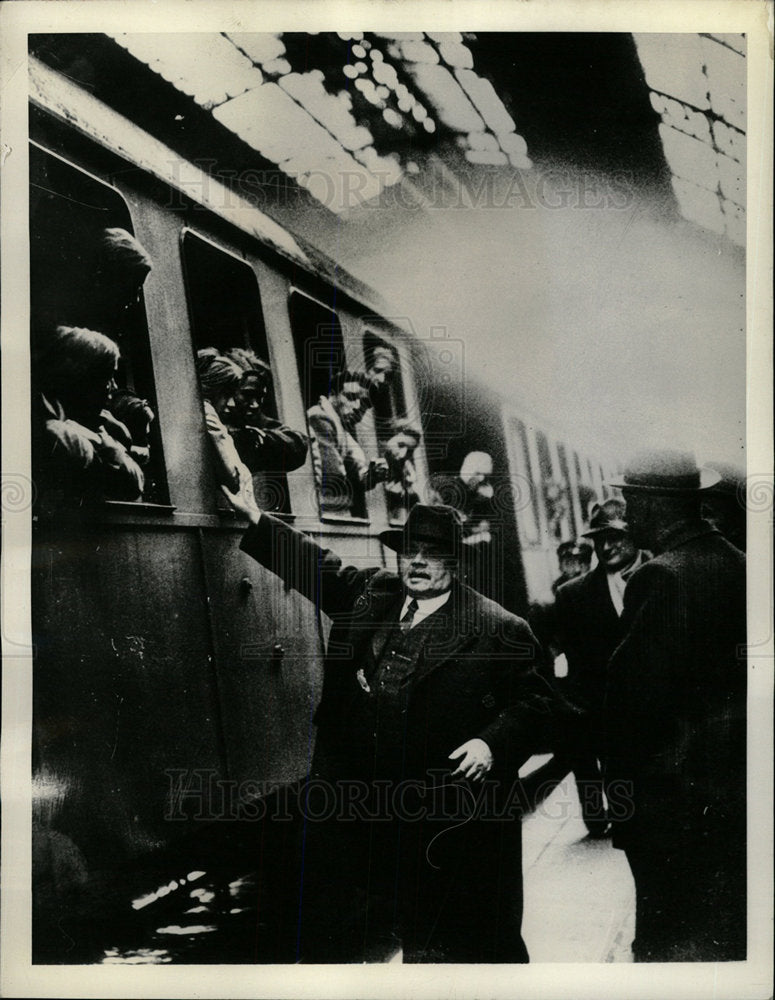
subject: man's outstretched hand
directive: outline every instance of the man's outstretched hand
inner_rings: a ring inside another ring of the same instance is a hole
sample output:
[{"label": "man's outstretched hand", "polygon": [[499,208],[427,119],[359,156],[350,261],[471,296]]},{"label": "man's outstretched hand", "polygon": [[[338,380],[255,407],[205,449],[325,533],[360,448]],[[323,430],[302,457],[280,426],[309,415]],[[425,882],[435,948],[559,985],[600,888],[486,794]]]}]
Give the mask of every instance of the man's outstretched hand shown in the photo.
[{"label": "man's outstretched hand", "polygon": [[462,775],[474,781],[481,781],[492,767],[493,757],[489,747],[483,740],[476,738],[468,741],[457,748],[448,756],[451,761],[462,757],[451,776],[455,777]]},{"label": "man's outstretched hand", "polygon": [[261,511],[258,507],[254,495],[252,475],[246,466],[242,465],[239,471],[240,479],[239,485],[236,491],[232,491],[225,485],[221,485],[221,490],[237,512],[242,515],[253,524],[257,524],[261,516]]}]

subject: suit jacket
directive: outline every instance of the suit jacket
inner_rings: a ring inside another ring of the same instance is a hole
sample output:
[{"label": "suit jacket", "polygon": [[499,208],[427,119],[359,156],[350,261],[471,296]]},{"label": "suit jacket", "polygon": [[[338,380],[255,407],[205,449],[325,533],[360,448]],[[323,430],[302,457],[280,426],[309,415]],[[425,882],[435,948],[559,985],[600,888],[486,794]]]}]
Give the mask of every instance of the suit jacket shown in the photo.
[{"label": "suit jacket", "polygon": [[322,396],[318,404],[310,408],[307,413],[308,426],[311,433],[311,449],[315,476],[324,508],[329,511],[346,511],[362,500],[363,482],[367,475],[369,464],[361,447],[355,439],[345,428],[338,414],[328,399]]},{"label": "suit jacket", "polygon": [[105,425],[111,447],[111,453],[106,455],[97,431],[67,416],[60,401],[40,393],[34,398],[33,433],[32,437],[33,463],[39,509],[55,511],[62,502],[76,506],[105,499],[135,501],[141,498],[145,475],[130,453],[131,440],[125,427],[105,410],[94,416],[94,425]]},{"label": "suit jacket", "polygon": [[290,472],[303,465],[306,458],[308,441],[305,435],[284,425],[277,419],[261,414],[255,425],[237,429],[231,432],[241,459],[252,472]]},{"label": "suit jacket", "polygon": [[[516,780],[518,768],[546,739],[554,718],[554,696],[547,683],[535,672],[536,642],[526,623],[464,585],[455,585],[448,603],[427,622],[429,633],[416,668],[406,718],[406,773],[421,777],[430,769],[450,770],[449,752],[473,737],[482,738],[492,749],[495,774]],[[357,673],[367,667],[370,645],[383,624],[396,621],[404,595],[399,575],[380,568],[360,569],[344,566],[332,551],[322,549],[309,538],[265,513],[241,541],[244,550],[313,602],[333,620],[324,664],[322,698],[314,718],[319,730],[315,766],[323,768],[322,759],[336,759],[336,777],[350,769],[359,775],[362,761],[357,748],[349,751],[353,730],[357,728],[366,694]]]},{"label": "suit jacket", "polygon": [[662,553],[640,568],[629,581],[625,594],[622,624],[625,636],[610,660],[605,708],[608,737],[607,781],[614,794],[618,816],[614,841],[617,846],[636,845],[662,851],[711,839],[739,857],[745,838],[746,589],[745,557],[706,522],[696,519],[673,526]]}]

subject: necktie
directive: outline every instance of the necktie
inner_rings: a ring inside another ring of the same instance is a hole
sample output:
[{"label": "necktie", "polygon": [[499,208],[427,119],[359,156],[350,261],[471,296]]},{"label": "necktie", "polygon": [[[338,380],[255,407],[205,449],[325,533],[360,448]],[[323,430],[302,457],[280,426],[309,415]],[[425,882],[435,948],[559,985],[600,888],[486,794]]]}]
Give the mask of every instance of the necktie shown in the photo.
[{"label": "necktie", "polygon": [[407,632],[411,627],[413,623],[415,615],[418,610],[418,604],[416,599],[412,598],[403,616],[400,620],[399,625],[401,632]]}]

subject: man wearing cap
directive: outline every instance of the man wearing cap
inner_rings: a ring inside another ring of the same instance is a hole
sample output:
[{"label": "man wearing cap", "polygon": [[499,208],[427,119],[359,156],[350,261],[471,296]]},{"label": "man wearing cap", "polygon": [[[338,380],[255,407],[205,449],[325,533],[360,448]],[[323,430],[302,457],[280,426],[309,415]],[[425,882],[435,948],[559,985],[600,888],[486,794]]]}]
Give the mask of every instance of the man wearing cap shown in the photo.
[{"label": "man wearing cap", "polygon": [[631,807],[613,817],[614,845],[626,851],[636,886],[636,932],[633,950],[636,961],[738,961],[746,957],[746,584],[744,555],[699,515],[702,491],[718,480],[718,474],[698,470],[693,454],[676,451],[652,451],[639,454],[626,470],[622,487],[630,530],[636,543],[652,550],[655,556],[631,577],[624,596],[623,639],[609,662],[605,712],[607,729],[606,784],[620,802],[627,796]]},{"label": "man wearing cap", "polygon": [[463,538],[458,512],[444,505],[413,507],[403,528],[381,533],[383,543],[398,553],[399,570],[347,568],[333,552],[322,549],[308,537],[257,509],[247,480],[240,494],[227,493],[234,506],[251,521],[241,548],[319,606],[333,620],[323,671],[323,694],[315,715],[317,737],[306,794],[311,801],[321,795],[322,781],[340,810],[323,823],[306,822],[300,932],[302,961],[364,961],[378,956],[378,946],[395,932],[406,962],[526,962],[528,956],[520,935],[522,891],[519,811],[510,797],[519,767],[546,738],[555,703],[550,687],[535,673],[536,643],[526,623],[455,579]]},{"label": "man wearing cap", "polygon": [[567,764],[574,773],[585,824],[591,836],[602,836],[607,832],[608,822],[602,794],[602,775],[599,762],[603,756],[602,712],[608,660],[622,637],[621,622],[624,589],[628,579],[648,557],[632,540],[624,517],[625,505],[622,500],[612,498],[592,508],[589,529],[582,534],[593,540],[597,563],[594,569],[558,587],[554,612],[557,648],[566,655],[568,669],[562,687],[569,700],[585,713],[575,727]]},{"label": "man wearing cap", "polygon": [[557,548],[557,556],[561,573],[553,582],[551,586],[552,593],[556,596],[558,589],[564,584],[584,574],[589,570],[592,559],[592,547],[586,542],[582,540],[568,540],[560,544]]}]

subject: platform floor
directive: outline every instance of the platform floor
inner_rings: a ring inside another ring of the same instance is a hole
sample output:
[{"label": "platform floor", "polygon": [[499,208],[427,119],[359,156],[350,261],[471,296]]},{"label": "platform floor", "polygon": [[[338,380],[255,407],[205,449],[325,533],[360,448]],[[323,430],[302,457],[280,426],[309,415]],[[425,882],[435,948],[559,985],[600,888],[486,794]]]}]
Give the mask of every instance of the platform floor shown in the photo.
[{"label": "platform floor", "polygon": [[613,848],[609,838],[593,839],[588,837],[582,819],[573,776],[569,774],[523,823],[524,906],[523,935],[532,963],[582,962],[587,963],[632,962],[631,944],[634,934],[635,895],[631,874],[623,852]]}]

